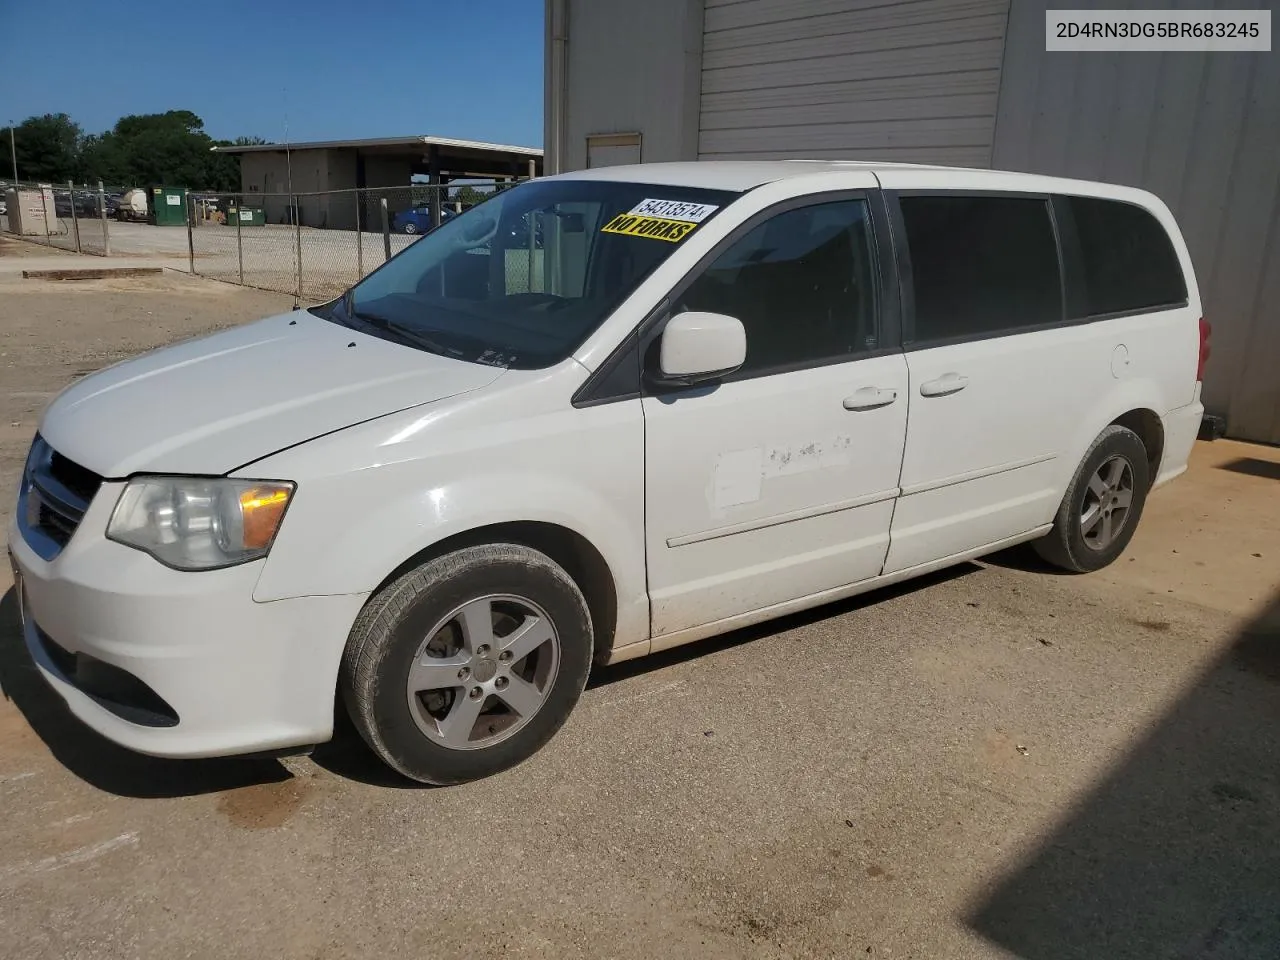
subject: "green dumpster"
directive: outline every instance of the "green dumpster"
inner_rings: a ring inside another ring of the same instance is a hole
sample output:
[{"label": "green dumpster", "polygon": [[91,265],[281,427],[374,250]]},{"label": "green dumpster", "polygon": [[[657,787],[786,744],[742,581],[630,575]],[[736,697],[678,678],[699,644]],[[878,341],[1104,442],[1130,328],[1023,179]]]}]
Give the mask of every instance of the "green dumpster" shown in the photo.
[{"label": "green dumpster", "polygon": [[257,226],[265,225],[265,219],[263,209],[259,207],[255,208],[233,205],[228,208],[227,226],[235,226],[238,220],[240,227]]},{"label": "green dumpster", "polygon": [[152,187],[150,196],[152,221],[156,226],[185,226],[187,222],[187,191],[182,188]]}]

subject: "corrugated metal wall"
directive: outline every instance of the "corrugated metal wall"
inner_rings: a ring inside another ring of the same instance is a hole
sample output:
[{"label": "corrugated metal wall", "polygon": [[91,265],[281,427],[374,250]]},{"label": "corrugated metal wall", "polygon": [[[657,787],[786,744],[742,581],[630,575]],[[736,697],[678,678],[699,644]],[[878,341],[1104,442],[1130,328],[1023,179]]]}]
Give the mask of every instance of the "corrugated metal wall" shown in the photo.
[{"label": "corrugated metal wall", "polygon": [[705,0],[699,145],[700,158],[874,158],[985,166],[990,164],[1008,0]]},{"label": "corrugated metal wall", "polygon": [[[1194,261],[1207,316],[1214,325],[1213,352],[1206,376],[1205,403],[1209,411],[1227,415],[1231,436],[1280,444],[1280,53],[1045,53],[1045,1],[1016,0],[1010,18],[993,158],[994,167],[1109,181],[1146,188],[1160,196],[1177,216]],[[1216,5],[1223,9],[1268,8],[1274,4],[1252,0],[1231,0]],[[1114,8],[1118,4],[1074,0],[1053,8]],[[1168,4],[1125,3],[1129,7],[1209,8],[1204,2]]]}]

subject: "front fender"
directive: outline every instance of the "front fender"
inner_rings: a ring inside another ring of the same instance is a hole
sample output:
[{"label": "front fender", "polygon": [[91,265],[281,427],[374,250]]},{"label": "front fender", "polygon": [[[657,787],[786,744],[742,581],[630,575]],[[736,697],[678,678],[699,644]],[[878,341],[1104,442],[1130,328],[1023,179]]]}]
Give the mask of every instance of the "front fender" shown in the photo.
[{"label": "front fender", "polygon": [[482,411],[459,412],[458,418],[443,417],[410,440],[399,440],[413,416],[397,417],[287,451],[254,465],[251,472],[297,478],[298,487],[255,589],[254,600],[371,592],[404,561],[447,538],[495,524],[528,521],[558,525],[589,541],[604,558],[615,585],[618,615],[614,645],[646,640],[649,632],[644,556],[643,427],[638,402],[602,405],[582,410],[563,408],[547,415],[482,422]]}]

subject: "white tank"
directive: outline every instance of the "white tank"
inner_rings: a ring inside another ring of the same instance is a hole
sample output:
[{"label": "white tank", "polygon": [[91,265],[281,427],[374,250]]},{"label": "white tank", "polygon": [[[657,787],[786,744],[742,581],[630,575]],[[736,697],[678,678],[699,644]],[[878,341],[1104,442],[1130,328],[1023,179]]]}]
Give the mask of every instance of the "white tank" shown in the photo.
[{"label": "white tank", "polygon": [[148,214],[147,191],[138,188],[134,188],[127,191],[121,198],[117,207],[117,218],[131,220],[147,220]]}]

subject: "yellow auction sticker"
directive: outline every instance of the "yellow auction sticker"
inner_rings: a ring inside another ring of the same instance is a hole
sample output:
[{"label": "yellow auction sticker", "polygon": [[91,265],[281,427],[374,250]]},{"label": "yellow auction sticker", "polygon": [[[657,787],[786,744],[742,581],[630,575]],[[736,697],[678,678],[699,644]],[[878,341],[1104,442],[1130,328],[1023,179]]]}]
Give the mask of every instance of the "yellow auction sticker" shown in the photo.
[{"label": "yellow auction sticker", "polygon": [[642,216],[631,213],[623,213],[615,217],[602,228],[602,232],[658,239],[670,242],[678,242],[697,227],[697,223],[680,220],[648,216]]}]

